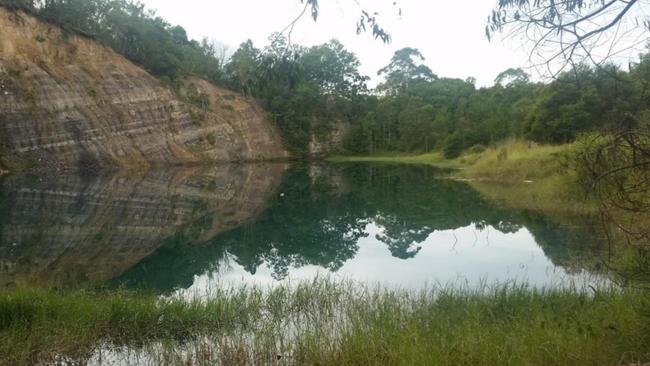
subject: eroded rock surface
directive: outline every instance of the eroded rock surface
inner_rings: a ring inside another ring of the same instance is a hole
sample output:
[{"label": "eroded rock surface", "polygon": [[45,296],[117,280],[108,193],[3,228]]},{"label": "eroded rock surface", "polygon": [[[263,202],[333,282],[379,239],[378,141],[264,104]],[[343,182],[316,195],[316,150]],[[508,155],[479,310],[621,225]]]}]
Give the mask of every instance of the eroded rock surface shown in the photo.
[{"label": "eroded rock surface", "polygon": [[9,170],[41,169],[56,170],[98,167],[129,167],[156,166],[214,161],[225,162],[287,158],[277,128],[264,118],[262,111],[251,101],[197,78],[188,81],[210,97],[209,105],[198,106],[183,96],[184,92],[174,93],[161,82],[110,49],[84,36],[63,34],[60,29],[21,12],[16,13],[0,7],[0,124],[0,165]]}]

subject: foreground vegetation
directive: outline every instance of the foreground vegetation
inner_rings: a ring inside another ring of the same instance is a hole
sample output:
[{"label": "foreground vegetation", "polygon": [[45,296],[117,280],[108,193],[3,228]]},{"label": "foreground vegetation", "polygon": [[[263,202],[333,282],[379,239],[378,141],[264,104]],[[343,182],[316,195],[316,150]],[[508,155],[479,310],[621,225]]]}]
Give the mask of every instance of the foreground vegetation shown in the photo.
[{"label": "foreground vegetation", "polygon": [[542,290],[510,285],[461,290],[434,288],[417,292],[372,288],[350,283],[337,283],[322,279],[308,283],[265,290],[250,288],[214,290],[208,298],[165,298],[126,292],[100,292],[17,289],[0,293],[0,363],[8,365],[32,364],[37,361],[89,359],[101,349],[117,358],[134,358],[152,364],[211,364],[218,362],[231,365],[257,363],[302,364],[461,365],[615,365],[650,360],[650,331],[648,319],[648,294],[631,289],[564,289]]}]

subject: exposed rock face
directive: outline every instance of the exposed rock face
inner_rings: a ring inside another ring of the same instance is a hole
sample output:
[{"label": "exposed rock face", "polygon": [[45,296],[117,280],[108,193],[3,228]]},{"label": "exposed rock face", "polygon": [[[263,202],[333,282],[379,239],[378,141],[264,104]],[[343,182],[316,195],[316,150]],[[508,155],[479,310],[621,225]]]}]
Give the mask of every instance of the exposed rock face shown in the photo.
[{"label": "exposed rock face", "polygon": [[64,34],[56,27],[42,22],[24,13],[15,13],[0,7],[0,145],[0,158],[3,165],[10,170],[29,168],[46,169],[72,169],[90,167],[133,167],[194,163],[204,161],[238,161],[285,158],[287,154],[282,145],[279,133],[253,102],[218,88],[200,79],[190,80],[211,98],[208,106],[196,106],[179,97],[158,80],[110,49],[82,36]]},{"label": "exposed rock face", "polygon": [[56,176],[43,181],[35,181],[19,176],[7,178],[0,187],[0,288],[14,284],[99,284],[118,276],[158,249],[169,238],[181,233],[183,243],[200,244],[257,216],[265,209],[266,202],[278,189],[286,166],[282,164],[226,164],[209,168],[179,168],[163,170],[153,170],[143,176],[103,175],[87,177],[74,174]]},{"label": "exposed rock face", "polygon": [[323,158],[334,153],[342,151],[345,139],[350,129],[349,123],[339,122],[334,123],[331,131],[324,136],[319,136],[313,135],[309,144],[309,155],[314,158]]}]

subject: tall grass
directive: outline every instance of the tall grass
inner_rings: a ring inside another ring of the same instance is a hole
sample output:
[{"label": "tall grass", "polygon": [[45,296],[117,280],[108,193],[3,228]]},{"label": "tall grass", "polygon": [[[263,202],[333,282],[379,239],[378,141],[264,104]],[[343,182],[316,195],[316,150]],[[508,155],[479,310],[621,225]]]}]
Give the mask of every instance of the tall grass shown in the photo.
[{"label": "tall grass", "polygon": [[482,153],[470,164],[466,168],[465,174],[471,177],[507,183],[516,183],[527,180],[543,179],[551,175],[564,173],[569,169],[568,160],[573,144],[557,145],[542,145],[520,140],[509,140],[496,147],[487,149]]},{"label": "tall grass", "polygon": [[470,184],[482,194],[493,201],[512,209],[521,209],[568,214],[596,214],[597,205],[592,197],[583,188],[575,172],[573,157],[576,146],[571,144],[547,146],[516,140],[511,140],[497,147],[488,149],[478,157],[462,171],[461,176],[472,179]]},{"label": "tall grass", "polygon": [[99,292],[17,289],[0,293],[0,363],[4,365],[29,365],[37,362],[105,360],[151,364],[214,365],[282,364],[331,365],[610,365],[650,360],[650,334],[647,293],[631,289],[604,288],[595,290],[570,288],[542,290],[512,284],[475,289],[430,288],[415,292],[318,279],[312,282],[266,289],[247,287],[235,289],[213,289],[209,296],[160,298],[152,295],[123,292]]}]

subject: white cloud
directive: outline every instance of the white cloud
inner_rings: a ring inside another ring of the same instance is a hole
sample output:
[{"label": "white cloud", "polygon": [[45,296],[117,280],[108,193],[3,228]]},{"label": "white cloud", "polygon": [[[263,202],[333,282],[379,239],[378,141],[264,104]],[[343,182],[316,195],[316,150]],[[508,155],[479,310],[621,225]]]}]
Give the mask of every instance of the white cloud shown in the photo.
[{"label": "white cloud", "polygon": [[[427,59],[426,64],[439,76],[460,78],[475,77],[480,86],[491,85],[497,74],[510,67],[517,67],[526,65],[527,56],[516,40],[511,40],[509,45],[496,41],[489,43],[484,34],[486,18],[496,1],[490,0],[460,1],[441,2],[414,0],[398,0],[402,13],[401,19],[391,0],[340,0],[336,1],[322,0],[320,17],[315,24],[307,15],[298,22],[292,34],[292,41],[304,45],[312,45],[322,43],[334,38],[338,39],[350,50],[356,53],[361,60],[363,73],[373,78],[373,82],[378,82],[376,71],[387,64],[394,51],[403,47],[414,47],[419,49]],[[183,26],[191,38],[199,39],[205,36],[222,41],[233,49],[248,38],[252,39],[258,48],[264,46],[269,35],[284,28],[301,12],[302,6],[299,0],[218,0],[214,1],[198,0],[144,0],[145,4],[171,23]],[[392,34],[393,40],[389,46],[373,39],[370,34],[356,35],[356,21],[362,8],[380,12],[381,23]]]}]

